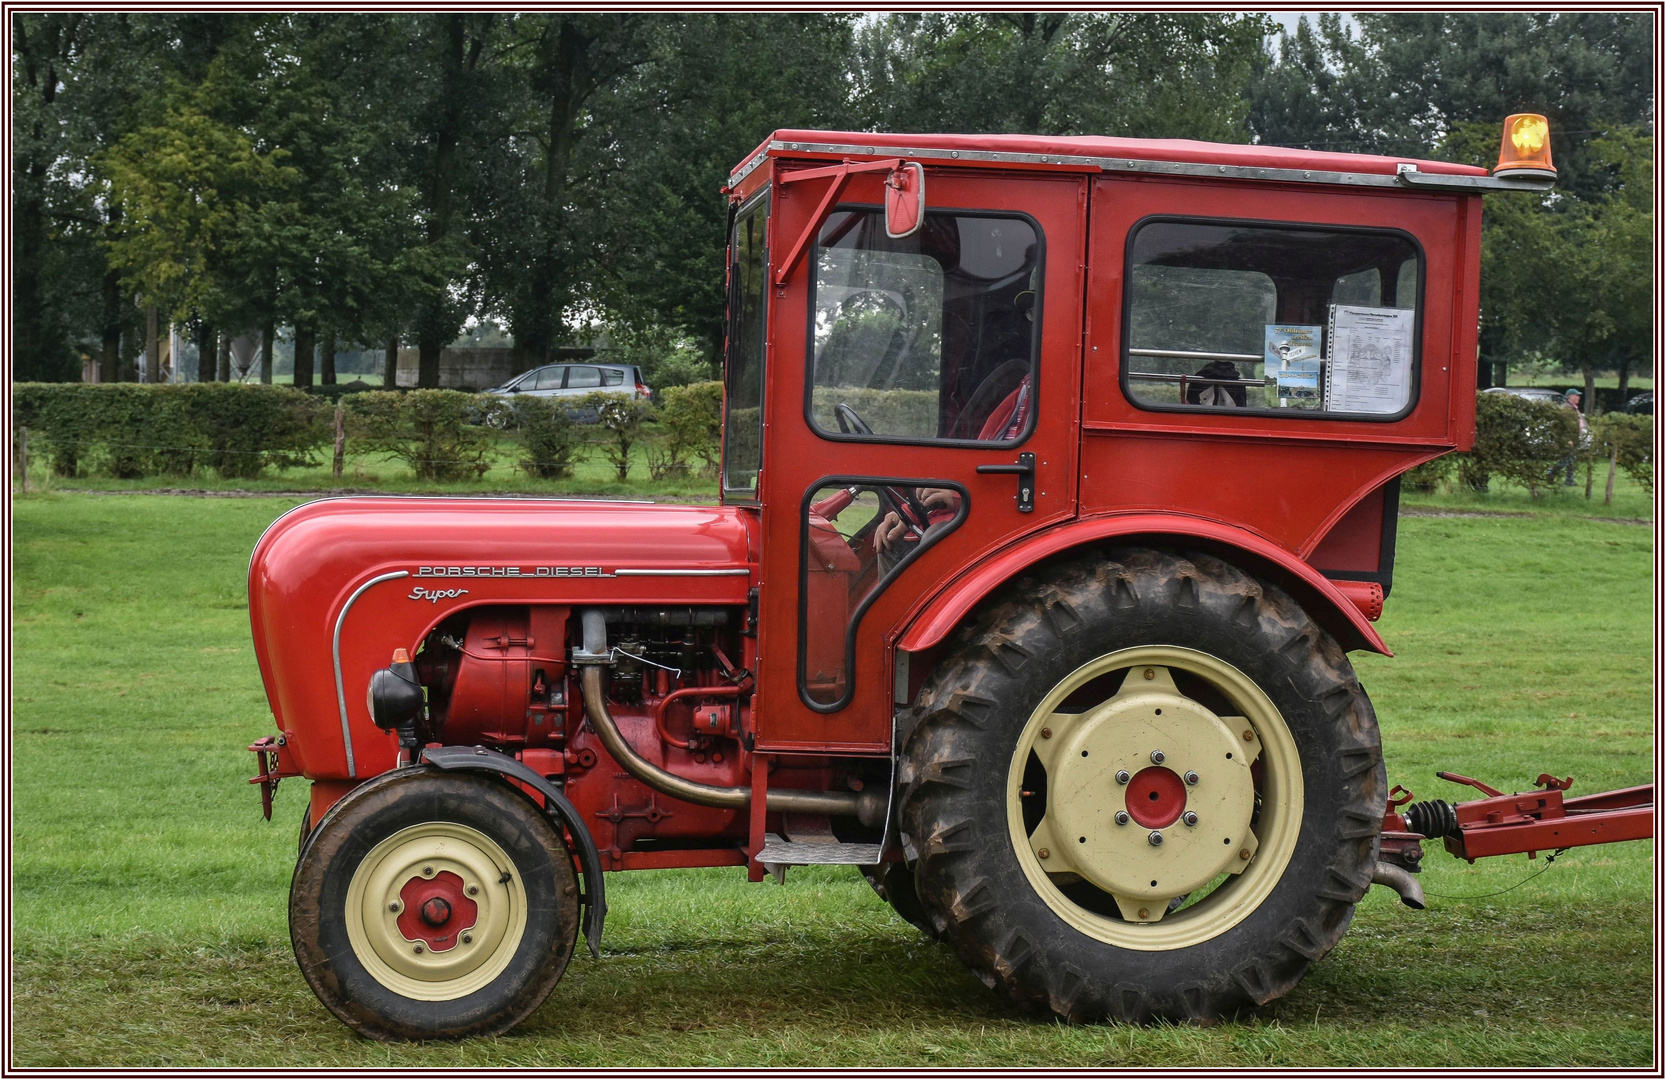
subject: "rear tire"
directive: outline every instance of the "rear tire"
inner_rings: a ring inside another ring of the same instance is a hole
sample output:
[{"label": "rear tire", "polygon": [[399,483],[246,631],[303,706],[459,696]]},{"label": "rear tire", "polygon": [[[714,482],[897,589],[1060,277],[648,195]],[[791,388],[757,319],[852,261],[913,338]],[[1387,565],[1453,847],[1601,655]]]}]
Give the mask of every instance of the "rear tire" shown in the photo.
[{"label": "rear tire", "polygon": [[351,792],[318,823],[300,855],[290,893],[291,940],[303,974],[322,1003],[338,1018],[364,1035],[385,1041],[448,1038],[506,1032],[537,1008],[557,984],[574,950],[579,921],[577,883],[571,856],[561,835],[527,798],[492,779],[415,767],[382,775]]},{"label": "rear tire", "polygon": [[1215,557],[1130,550],[1058,564],[1013,586],[966,630],[920,695],[919,722],[904,747],[900,820],[922,907],[975,973],[1005,996],[1073,1020],[1219,1019],[1282,996],[1341,938],[1372,874],[1387,791],[1375,715],[1341,648],[1285,594]]},{"label": "rear tire", "polygon": [[941,936],[931,923],[917,895],[912,869],[901,861],[860,866],[863,876],[878,896],[889,904],[898,916],[931,938],[941,941]]}]

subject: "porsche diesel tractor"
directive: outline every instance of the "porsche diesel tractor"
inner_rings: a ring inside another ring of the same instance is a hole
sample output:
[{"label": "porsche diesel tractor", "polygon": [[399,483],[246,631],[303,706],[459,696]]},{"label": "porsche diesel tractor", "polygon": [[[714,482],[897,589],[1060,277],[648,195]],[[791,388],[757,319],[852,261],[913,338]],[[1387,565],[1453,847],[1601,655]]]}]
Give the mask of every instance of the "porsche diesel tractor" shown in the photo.
[{"label": "porsche diesel tractor", "polygon": [[1400,475],[1473,440],[1482,193],[1547,189],[1554,177],[1542,117],[1508,119],[1500,167],[1184,141],[777,131],[732,173],[720,504],[679,505],[549,499],[343,497],[304,504],[272,525],[253,552],[249,592],[254,641],[278,733],[255,744],[266,803],[283,776],[311,781],[289,908],[294,949],[305,978],[331,1013],[371,1037],[416,1039],[505,1031],[545,1001],[581,941],[594,954],[604,933],[606,874],[639,869],[737,866],[756,882],[794,866],[846,864],[1004,996],[1073,1019],[1217,1018],[1278,998],[1337,943],[1374,880],[1420,906],[1415,870],[1430,839],[1467,858],[1650,835],[1650,789],[1565,799],[1560,784],[1458,804],[1390,798],[1375,714],[1347,653],[1389,651],[1373,625],[1392,587]]}]

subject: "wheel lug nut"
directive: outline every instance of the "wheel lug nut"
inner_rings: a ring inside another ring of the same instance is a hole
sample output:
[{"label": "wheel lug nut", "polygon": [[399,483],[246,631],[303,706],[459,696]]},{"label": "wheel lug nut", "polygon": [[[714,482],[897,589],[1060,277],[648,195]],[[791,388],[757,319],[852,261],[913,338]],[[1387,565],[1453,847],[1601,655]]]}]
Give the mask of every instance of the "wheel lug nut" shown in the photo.
[{"label": "wheel lug nut", "polygon": [[1114,820],[1117,825],[1122,826],[1127,825],[1130,819],[1129,814],[1125,811],[1118,811],[1114,816]]},{"label": "wheel lug nut", "polygon": [[1194,771],[1187,771],[1183,777],[1186,784],[1191,785],[1196,785],[1199,781],[1199,775]]},{"label": "wheel lug nut", "polygon": [[388,906],[388,911],[398,913],[401,908],[401,902],[397,901],[390,902]]},{"label": "wheel lug nut", "polygon": [[1124,785],[1129,783],[1131,778],[1130,773],[1126,770],[1119,770],[1115,775],[1116,783]]},{"label": "wheel lug nut", "polygon": [[472,934],[468,933],[461,934],[461,943],[468,944],[472,943]]},{"label": "wheel lug nut", "polygon": [[1153,764],[1161,764],[1165,759],[1164,753],[1160,750],[1153,750],[1150,755],[1150,759]]},{"label": "wheel lug nut", "polygon": [[430,877],[434,875],[434,868],[431,866],[424,866],[422,871],[423,876]]},{"label": "wheel lug nut", "polygon": [[1155,847],[1163,845],[1164,840],[1163,834],[1159,831],[1152,831],[1148,836],[1148,841],[1150,845]]},{"label": "wheel lug nut", "polygon": [[1253,741],[1254,737],[1254,732],[1250,729],[1245,729],[1242,733],[1242,737],[1245,742]]},{"label": "wheel lug nut", "polygon": [[1050,858],[1050,850],[1046,848],[1040,848],[1037,853],[1038,857],[1044,860]]},{"label": "wheel lug nut", "polygon": [[470,884],[466,889],[467,895],[472,896],[478,895],[479,891],[478,885]]},{"label": "wheel lug nut", "polygon": [[1182,816],[1182,820],[1186,826],[1195,826],[1198,820],[1198,816],[1195,812],[1187,811]]},{"label": "wheel lug nut", "polygon": [[1251,851],[1247,848],[1242,848],[1239,853],[1239,857],[1241,861],[1248,861],[1251,857]]},{"label": "wheel lug nut", "polygon": [[422,954],[424,951],[424,946],[419,943],[413,946],[413,951],[417,954]]},{"label": "wheel lug nut", "polygon": [[1053,734],[1051,727],[1042,727],[1040,734],[1043,739],[1050,739]]},{"label": "wheel lug nut", "polygon": [[1138,911],[1138,918],[1142,920],[1149,919],[1149,909],[1145,908],[1140,908]]}]

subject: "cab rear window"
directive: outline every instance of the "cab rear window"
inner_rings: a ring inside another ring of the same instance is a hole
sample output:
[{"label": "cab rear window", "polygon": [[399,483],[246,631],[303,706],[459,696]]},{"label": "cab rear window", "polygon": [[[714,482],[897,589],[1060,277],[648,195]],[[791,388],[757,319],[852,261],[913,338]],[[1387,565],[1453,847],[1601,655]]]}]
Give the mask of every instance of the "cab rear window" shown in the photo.
[{"label": "cab rear window", "polygon": [[1421,291],[1420,253],[1414,241],[1401,232],[1150,218],[1131,231],[1128,246],[1122,368],[1124,389],[1135,404],[1154,409],[1343,416],[1355,419],[1394,419],[1408,412],[1417,394]]}]

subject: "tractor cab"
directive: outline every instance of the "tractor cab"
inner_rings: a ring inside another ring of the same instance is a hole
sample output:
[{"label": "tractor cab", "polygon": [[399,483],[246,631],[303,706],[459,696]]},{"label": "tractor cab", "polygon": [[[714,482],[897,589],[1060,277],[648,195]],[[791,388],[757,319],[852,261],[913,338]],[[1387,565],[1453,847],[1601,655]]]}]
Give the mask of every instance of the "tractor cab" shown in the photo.
[{"label": "tractor cab", "polygon": [[1112,538],[1176,536],[1258,566],[1299,597],[1345,647],[1387,651],[1371,626],[1391,588],[1399,474],[1472,439],[1481,191],[1546,185],[1543,175],[1512,179],[1447,163],[1185,142],[1012,136],[905,136],[778,131],[733,174],[722,499],[758,517],[762,537],[759,682],[772,704],[759,744],[784,751],[836,745],[882,751],[891,744],[893,707],[907,704],[950,630],[1004,579],[1063,550]]}]

